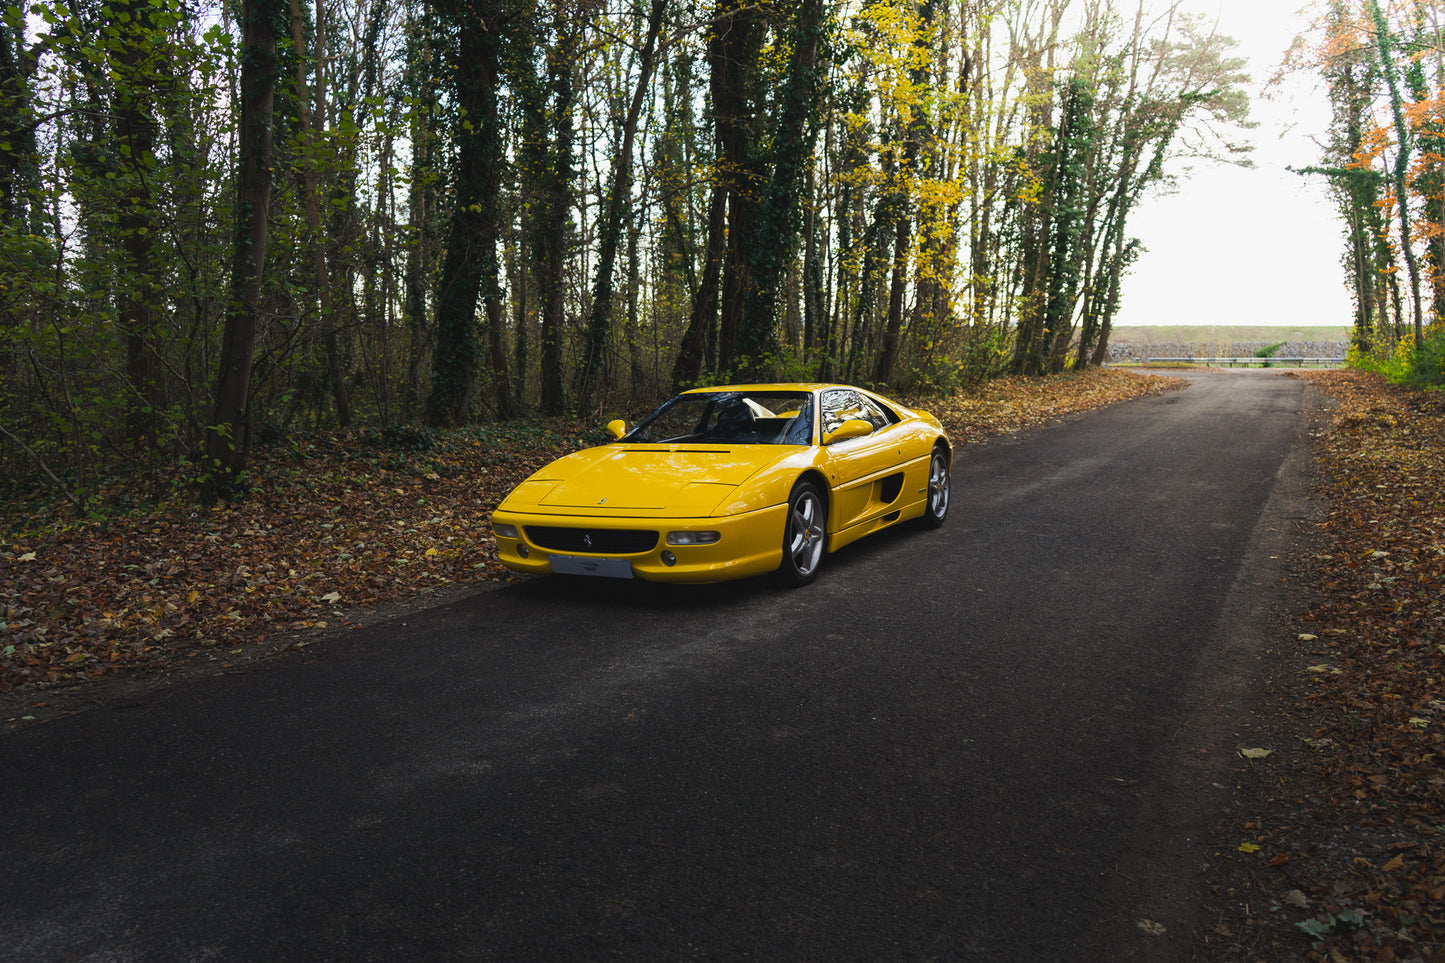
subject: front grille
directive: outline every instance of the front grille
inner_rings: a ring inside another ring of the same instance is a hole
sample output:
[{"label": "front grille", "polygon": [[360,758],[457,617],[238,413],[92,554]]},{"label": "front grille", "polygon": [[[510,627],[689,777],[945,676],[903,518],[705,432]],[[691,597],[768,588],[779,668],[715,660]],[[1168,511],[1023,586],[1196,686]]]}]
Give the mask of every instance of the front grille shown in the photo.
[{"label": "front grille", "polygon": [[560,552],[612,555],[638,554],[650,551],[657,543],[659,537],[657,531],[637,530],[622,530],[541,526],[527,526],[525,532],[529,539],[539,547]]}]

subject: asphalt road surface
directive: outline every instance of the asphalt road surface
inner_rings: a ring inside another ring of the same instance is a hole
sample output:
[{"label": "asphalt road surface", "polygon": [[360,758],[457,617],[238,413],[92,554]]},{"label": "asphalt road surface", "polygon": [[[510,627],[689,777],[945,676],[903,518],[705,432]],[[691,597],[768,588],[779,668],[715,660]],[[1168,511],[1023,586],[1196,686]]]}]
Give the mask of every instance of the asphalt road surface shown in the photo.
[{"label": "asphalt road surface", "polygon": [[1272,371],[1194,374],[1190,388],[1100,411],[1018,438],[963,449],[954,464],[952,514],[941,531],[903,530],[869,538],[830,558],[815,585],[789,592],[762,580],[693,589],[554,577],[483,588],[451,604],[334,637],[237,674],[189,681],[0,735],[0,960],[1045,960],[1190,959],[1207,855],[1199,835],[1230,806],[1229,773],[1252,703],[1251,666],[1268,639],[1267,614],[1283,603],[1278,554],[1309,505],[1301,500],[1309,388]]}]

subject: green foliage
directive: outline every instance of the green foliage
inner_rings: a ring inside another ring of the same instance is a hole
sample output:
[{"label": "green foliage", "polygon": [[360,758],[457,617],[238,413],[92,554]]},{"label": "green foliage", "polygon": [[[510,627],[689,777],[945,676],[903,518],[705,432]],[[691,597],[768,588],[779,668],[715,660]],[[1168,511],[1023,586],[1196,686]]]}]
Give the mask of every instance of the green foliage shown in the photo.
[{"label": "green foliage", "polygon": [[[790,346],[782,346],[766,359],[761,368],[772,373],[773,379],[783,382],[809,382],[818,378],[817,365]],[[738,360],[746,367],[746,357]]]},{"label": "green foliage", "polygon": [[[1253,356],[1257,358],[1266,359],[1276,357],[1287,342],[1283,341],[1264,346],[1256,350]],[[1261,366],[1265,368],[1271,368],[1270,364],[1267,362]]]},{"label": "green foliage", "polygon": [[898,383],[904,390],[923,393],[944,392],[980,384],[1005,372],[1009,367],[1012,345],[1009,332],[1000,328],[976,326],[963,329],[947,346],[924,343],[922,352],[911,357]]},{"label": "green foliage", "polygon": [[[1087,30],[1026,24],[1024,8],[881,0],[854,9],[822,4],[667,3],[664,48],[650,84],[640,82],[647,4],[616,11],[492,0],[479,4],[299,3],[295,33],[285,4],[252,5],[279,35],[267,210],[236,205],[245,58],[237,13],[219,19],[179,0],[38,0],[0,16],[0,416],[36,457],[0,461],[0,484],[48,484],[37,461],[80,498],[114,472],[179,463],[208,486],[217,466],[200,455],[212,421],[235,421],[240,448],[271,424],[277,445],[346,422],[375,426],[422,422],[460,424],[538,409],[559,412],[588,394],[575,372],[588,363],[587,331],[598,331],[596,411],[652,396],[688,346],[685,379],[821,378],[945,388],[990,378],[1019,344],[1042,368],[1071,355],[1081,300],[1089,296],[1090,340],[1103,329],[1131,205],[1166,173],[1173,135],[1193,116],[1232,124],[1242,105],[1227,45],[1189,25],[1139,37],[1115,0]],[[588,326],[588,283],[601,261],[597,216],[618,158],[631,91],[640,91],[634,182],[618,237],[612,315]],[[246,410],[217,413],[224,323],[233,310],[233,273],[261,280],[243,299],[256,323]],[[234,264],[238,224],[252,213],[268,218],[264,265]],[[420,434],[380,440],[402,452],[426,449]]]},{"label": "green foliage", "polygon": [[1346,358],[1349,366],[1379,374],[1394,383],[1422,389],[1445,389],[1445,324],[1437,323],[1426,330],[1422,343],[1417,347],[1412,337],[1407,336],[1396,339],[1381,334],[1365,351],[1353,345]]},{"label": "green foliage", "polygon": [[380,431],[363,430],[363,438],[373,445],[399,451],[425,452],[437,447],[437,432],[433,429],[425,426],[409,425],[384,426]]},{"label": "green foliage", "polygon": [[1313,918],[1297,923],[1297,927],[1318,942],[1322,942],[1332,936],[1339,935],[1347,935],[1358,931],[1364,927],[1364,919],[1359,910],[1348,910],[1337,915],[1330,915],[1323,920]]},{"label": "green foliage", "polygon": [[1412,346],[1406,383],[1418,388],[1445,389],[1445,324],[1437,323],[1425,332],[1423,343],[1417,348]]},{"label": "green foliage", "polygon": [[[201,385],[180,377],[209,366],[210,325],[223,292],[224,253],[229,247],[225,171],[217,168],[229,121],[217,108],[215,92],[228,76],[223,32],[193,36],[181,5],[171,0],[112,0],[97,4],[32,4],[30,25],[48,27],[47,50],[25,109],[32,114],[78,115],[73,122],[44,129],[55,149],[31,158],[37,174],[24,203],[34,217],[13,206],[0,221],[0,259],[7,267],[0,289],[0,381],[10,389],[0,394],[0,418],[21,432],[44,466],[81,497],[117,470],[131,470],[191,452],[208,400]],[[11,484],[26,476],[10,466],[0,483]],[[184,81],[173,73],[179,63],[187,66]],[[16,107],[16,97],[7,97],[0,109]]]}]

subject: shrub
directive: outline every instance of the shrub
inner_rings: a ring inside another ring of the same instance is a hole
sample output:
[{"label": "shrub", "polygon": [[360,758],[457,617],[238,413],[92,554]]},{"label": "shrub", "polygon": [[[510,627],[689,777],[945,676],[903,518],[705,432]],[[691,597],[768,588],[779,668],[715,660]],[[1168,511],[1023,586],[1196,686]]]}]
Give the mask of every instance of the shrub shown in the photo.
[{"label": "shrub", "polygon": [[1379,374],[1396,383],[1402,381],[1408,371],[1411,342],[1410,338],[1402,338],[1397,342],[1386,332],[1375,332],[1368,350],[1351,345],[1347,357],[1347,364],[1358,369]]},{"label": "shrub", "polygon": [[1445,324],[1437,323],[1426,331],[1423,343],[1417,348],[1412,337],[1407,335],[1393,344],[1376,342],[1369,351],[1362,351],[1352,346],[1347,359],[1349,366],[1380,374],[1392,382],[1417,388],[1436,389],[1445,388]]},{"label": "shrub", "polygon": [[1411,350],[1408,370],[1405,379],[1406,383],[1416,387],[1437,389],[1445,386],[1445,324],[1437,323],[1427,331],[1423,343],[1418,347]]}]

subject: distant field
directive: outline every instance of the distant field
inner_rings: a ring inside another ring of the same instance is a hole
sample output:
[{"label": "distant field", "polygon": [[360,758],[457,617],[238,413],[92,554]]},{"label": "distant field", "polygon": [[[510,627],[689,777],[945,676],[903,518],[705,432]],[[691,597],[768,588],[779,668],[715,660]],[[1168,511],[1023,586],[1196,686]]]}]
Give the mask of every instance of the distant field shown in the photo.
[{"label": "distant field", "polygon": [[1238,342],[1320,341],[1349,340],[1349,326],[1314,326],[1142,325],[1117,327],[1112,329],[1109,340],[1113,343],[1150,344],[1155,343]]}]

